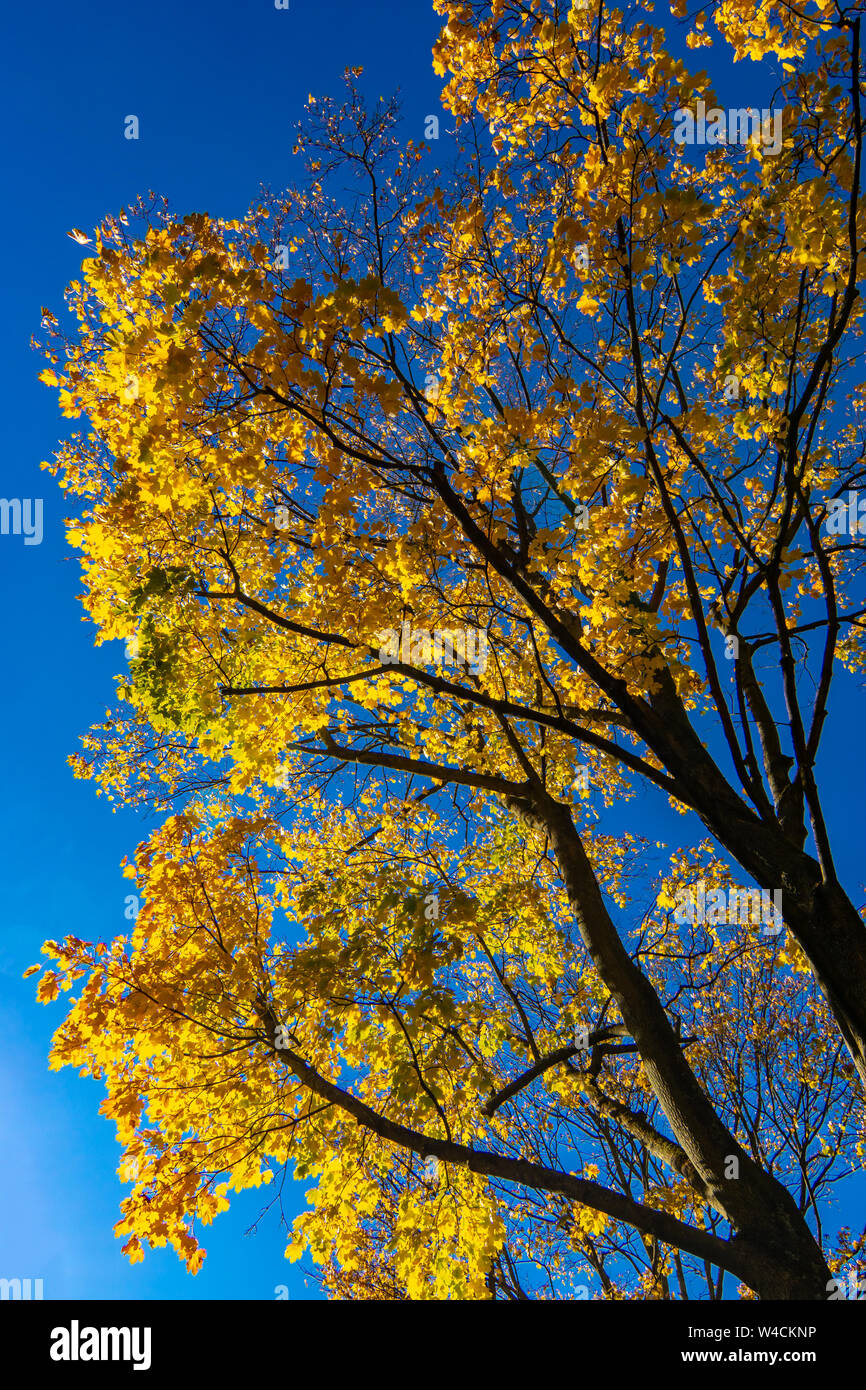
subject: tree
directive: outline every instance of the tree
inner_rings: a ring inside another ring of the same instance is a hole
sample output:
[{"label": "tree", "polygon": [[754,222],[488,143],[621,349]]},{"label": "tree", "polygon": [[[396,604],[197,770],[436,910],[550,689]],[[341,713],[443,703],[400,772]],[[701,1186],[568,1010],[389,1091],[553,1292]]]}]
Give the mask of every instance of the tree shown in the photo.
[{"label": "tree", "polygon": [[[286,1164],[319,1182],[287,1252],[315,1256],[332,1291],[356,1297],[578,1296],[590,1267],[607,1297],[723,1295],[726,1272],[759,1297],[819,1299],[858,1239],[825,1237],[827,1191],[863,1154],[856,1116],[866,1068],[866,929],[836,871],[816,765],[833,681],[862,671],[864,611],[853,597],[864,544],[837,524],[863,476],[863,382],[857,371],[862,243],[860,10],[716,4],[712,19],[734,56],[783,61],[771,117],[738,144],[708,140],[723,116],[705,73],[691,74],[645,17],[597,6],[437,1],[447,21],[434,55],[457,126],[456,168],[445,178],[424,147],[401,139],[393,101],[366,111],[351,71],[346,103],[314,102],[300,139],[309,181],[233,222],[172,214],[153,199],[104,222],[71,295],[79,330],[48,349],[63,412],[93,425],[60,448],[55,469],[88,507],[69,534],[84,553],[85,603],[101,639],[135,641],[121,700],[73,761],[110,796],[171,812],[129,866],[144,904],[128,940],[49,943],[41,999],[87,976],[51,1054],[104,1079],[133,1186],[123,1208],[130,1258],[169,1240],[196,1270],[203,1256],[192,1227]],[[647,841],[624,824],[622,805],[680,811],[679,843]],[[706,150],[675,139],[692,107],[707,120]],[[710,42],[701,12],[688,46]]]}]

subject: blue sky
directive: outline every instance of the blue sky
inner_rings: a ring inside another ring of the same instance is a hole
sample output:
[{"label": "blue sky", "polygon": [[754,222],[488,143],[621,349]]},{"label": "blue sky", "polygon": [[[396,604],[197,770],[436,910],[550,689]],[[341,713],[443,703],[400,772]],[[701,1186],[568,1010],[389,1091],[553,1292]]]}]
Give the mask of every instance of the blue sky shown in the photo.
[{"label": "blue sky", "polygon": [[[293,181],[293,130],[309,93],[338,93],[346,66],[364,65],[363,87],[374,97],[403,88],[408,134],[423,139],[424,116],[441,110],[430,51],[440,24],[427,2],[292,0],[289,11],[276,11],[271,0],[152,0],[146,7],[90,0],[85,8],[50,2],[7,9],[4,23],[3,129],[14,133],[6,148],[7,212],[2,225],[3,374],[8,405],[2,416],[2,496],[45,499],[43,544],[25,546],[21,535],[0,538],[2,709],[0,833],[0,1007],[6,1040],[0,1087],[0,1277],[43,1277],[45,1298],[273,1298],[275,1285],[287,1283],[293,1296],[317,1294],[282,1254],[286,1242],[273,1213],[252,1237],[243,1235],[271,1194],[246,1193],[206,1232],[207,1261],[193,1280],[170,1250],[149,1252],[144,1262],[130,1268],[112,1231],[123,1191],[115,1175],[120,1150],[111,1123],[97,1114],[103,1087],[68,1070],[49,1073],[45,1058],[62,1009],[35,1006],[33,982],[20,979],[47,936],[105,937],[124,931],[124,897],[131,890],[118,865],[148,831],[134,814],[112,812],[87,783],[75,782],[65,758],[111,701],[120,645],[93,648],[93,628],[82,619],[78,562],[63,540],[64,497],[38,463],[51,456],[64,425],[51,392],[36,380],[41,360],[28,347],[44,305],[60,316],[64,286],[78,273],[84,250],[65,235],[74,226],[87,230],[149,189],[166,195],[176,211],[240,216],[265,182],[277,190]],[[123,139],[124,117],[139,115],[140,140]],[[287,1194],[289,1216],[304,1207],[299,1183]]]},{"label": "blue sky", "polygon": [[[104,938],[124,930],[124,898],[130,887],[118,867],[149,829],[131,813],[113,813],[88,784],[74,781],[65,759],[111,701],[120,647],[93,649],[93,630],[81,617],[77,561],[63,539],[64,500],[50,476],[38,470],[64,429],[54,395],[36,380],[42,361],[27,349],[44,305],[61,314],[63,288],[78,272],[83,252],[65,233],[74,226],[86,229],[150,189],[167,196],[174,210],[238,217],[266,183],[276,190],[293,180],[293,129],[309,93],[337,93],[345,66],[364,65],[363,87],[374,97],[402,88],[408,137],[422,139],[425,115],[440,110],[430,51],[440,23],[426,0],[290,0],[289,11],[276,11],[271,0],[151,0],[147,6],[92,0],[84,7],[46,0],[41,5],[10,7],[2,26],[6,68],[0,92],[6,147],[7,211],[2,223],[3,381],[2,495],[44,498],[44,542],[26,547],[21,536],[0,537],[2,720],[0,747],[0,880],[4,887],[0,937],[0,1005],[5,1041],[0,1083],[0,1276],[43,1278],[45,1298],[272,1298],[279,1283],[294,1296],[318,1296],[298,1268],[282,1260],[285,1238],[272,1212],[253,1237],[244,1235],[271,1194],[244,1193],[206,1234],[207,1261],[193,1280],[171,1251],[149,1251],[143,1264],[129,1267],[112,1232],[123,1192],[115,1173],[119,1152],[112,1124],[97,1114],[103,1088],[68,1071],[48,1072],[46,1058],[62,1009],[35,1006],[33,982],[20,980],[46,936]],[[858,902],[857,821],[851,808],[852,789],[862,785],[862,752],[839,725],[829,736],[834,828],[842,835],[841,865]],[[140,140],[123,139],[123,121],[130,113],[140,117]],[[289,1216],[303,1207],[299,1183],[286,1194]],[[742,69],[730,91],[732,101],[749,96]],[[695,67],[711,61],[704,52],[692,56]]]}]

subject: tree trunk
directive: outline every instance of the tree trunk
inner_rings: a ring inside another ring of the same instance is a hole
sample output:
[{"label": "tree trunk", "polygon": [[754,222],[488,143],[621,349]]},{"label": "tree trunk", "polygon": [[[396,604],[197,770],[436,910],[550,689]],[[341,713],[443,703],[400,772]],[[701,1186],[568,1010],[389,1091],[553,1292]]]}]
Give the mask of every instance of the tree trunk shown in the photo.
[{"label": "tree trunk", "polygon": [[[540,794],[535,803],[539,819],[545,824],[582,937],[599,974],[619,1008],[625,1024],[636,1044],[647,1078],[679,1144],[700,1180],[696,1187],[731,1224],[750,1271],[746,1281],[763,1298],[799,1298],[824,1299],[831,1272],[790,1192],[743,1150],[721,1120],[690,1067],[677,1036],[652,985],[626,951],[611,920],[570,811]],[[727,1177],[731,1157],[737,1160],[737,1177]]]}]

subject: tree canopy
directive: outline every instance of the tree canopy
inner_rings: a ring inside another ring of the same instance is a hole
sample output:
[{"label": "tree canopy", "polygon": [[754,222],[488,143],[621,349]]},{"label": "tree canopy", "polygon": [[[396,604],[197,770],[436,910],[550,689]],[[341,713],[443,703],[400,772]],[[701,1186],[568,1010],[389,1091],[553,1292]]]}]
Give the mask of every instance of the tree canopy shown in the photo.
[{"label": "tree canopy", "polygon": [[286,1253],[312,1256],[335,1297],[608,1298],[827,1297],[828,1280],[860,1248],[861,1236],[828,1226],[831,1189],[860,1163],[866,1055],[866,926],[837,870],[818,762],[834,683],[861,679],[865,644],[856,492],[864,475],[861,5],[722,0],[673,32],[753,65],[756,102],[781,123],[772,143],[766,121],[741,140],[677,141],[678,111],[722,112],[721,96],[645,10],[547,0],[435,0],[445,25],[433,53],[454,128],[447,157],[406,135],[396,100],[365,105],[352,69],[344,101],[313,99],[297,141],[307,176],[235,220],[175,213],[153,196],[104,221],[70,295],[74,332],[47,315],[46,372],[66,417],[87,419],[50,465],[80,508],[68,535],[82,553],[85,607],[101,641],[125,639],[129,658],[112,708],[71,761],[111,799],[164,813],[127,868],[142,905],[131,932],[111,942],[49,941],[40,1000],[82,984],[54,1041],[51,1061],[102,1078],[123,1151],[122,1231],[131,1260],[168,1241],[195,1272],[204,1256],[197,1233],[241,1190],[293,1175],[312,1184]]}]

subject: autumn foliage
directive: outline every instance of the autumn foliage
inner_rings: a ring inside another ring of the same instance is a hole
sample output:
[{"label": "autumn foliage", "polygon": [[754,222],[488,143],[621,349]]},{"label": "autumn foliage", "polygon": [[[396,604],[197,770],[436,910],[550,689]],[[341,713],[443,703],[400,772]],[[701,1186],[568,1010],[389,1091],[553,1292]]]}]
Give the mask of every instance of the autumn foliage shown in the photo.
[{"label": "autumn foliage", "polygon": [[[104,1080],[122,1151],[124,1250],[171,1244],[194,1273],[203,1258],[198,1232],[240,1191],[293,1175],[309,1183],[309,1209],[293,1223],[287,1256],[310,1256],[333,1296],[359,1298],[735,1297],[825,1298],[828,1280],[859,1248],[858,1236],[834,1227],[828,1194],[863,1158],[862,1089],[866,1074],[866,928],[837,872],[817,764],[833,680],[850,684],[863,672],[862,541],[827,528],[832,502],[859,487],[864,467],[861,6],[724,0],[665,33],[646,12],[547,0],[436,0],[445,25],[433,55],[455,126],[452,162],[407,137],[393,102],[364,107],[352,72],[345,102],[314,101],[298,139],[307,177],[236,221],[173,214],[154,198],[104,221],[69,297],[78,324],[68,338],[48,314],[48,381],[68,418],[89,420],[50,465],[78,508],[68,536],[82,554],[85,605],[101,641],[124,639],[130,657],[112,708],[72,762],[110,798],[165,813],[128,868],[142,905],[131,933],[110,943],[49,942],[39,999],[77,988],[51,1057]],[[673,54],[709,45],[751,66],[760,104],[781,111],[783,144],[773,156],[757,140],[696,150],[671,138],[678,108],[725,104],[705,74]],[[677,921],[677,895],[699,884],[781,890],[784,930],[770,935],[759,922]],[[384,630],[485,632],[484,669],[431,663],[423,642],[382,659]]]}]

